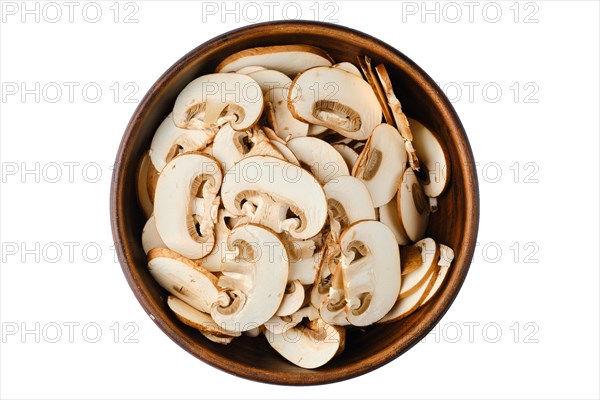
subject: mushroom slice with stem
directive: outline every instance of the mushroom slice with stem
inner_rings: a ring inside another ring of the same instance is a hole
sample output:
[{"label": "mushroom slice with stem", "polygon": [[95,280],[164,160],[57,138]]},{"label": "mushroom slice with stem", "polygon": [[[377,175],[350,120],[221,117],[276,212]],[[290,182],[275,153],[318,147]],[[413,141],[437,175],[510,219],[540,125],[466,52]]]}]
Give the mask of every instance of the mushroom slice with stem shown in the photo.
[{"label": "mushroom slice with stem", "polygon": [[449,180],[448,158],[440,142],[433,133],[417,120],[408,118],[412,130],[414,147],[419,158],[420,166],[427,172],[426,177],[422,182],[424,193],[429,197],[437,197],[442,194],[446,187]]},{"label": "mushroom slice with stem", "polygon": [[353,149],[349,146],[345,144],[341,143],[336,143],[331,146],[338,151],[346,163],[347,166],[350,172],[351,171],[359,157],[359,154]]},{"label": "mushroom slice with stem", "polygon": [[317,67],[305,71],[297,76],[292,83],[288,95],[288,106],[293,115],[297,118],[308,123],[325,126],[349,138],[360,140],[366,139],[377,125],[381,123],[382,110],[369,84],[360,77],[339,68],[323,67]]},{"label": "mushroom slice with stem", "polygon": [[379,221],[383,223],[390,228],[394,235],[399,245],[408,245],[411,241],[406,233],[398,215],[397,196],[394,196],[389,202],[379,208]]},{"label": "mushroom slice with stem", "polygon": [[386,315],[395,303],[399,295],[401,282],[399,250],[393,234],[385,225],[377,221],[359,221],[349,226],[342,234],[340,239],[341,255],[341,267],[343,276],[346,302],[346,317],[351,324],[357,326],[367,326],[379,320]]},{"label": "mushroom slice with stem", "polygon": [[154,248],[148,254],[148,268],[150,273],[160,286],[176,297],[182,300],[199,311],[205,312],[209,312],[213,303],[223,296],[217,287],[217,278],[209,272],[192,261],[171,250],[162,248]]},{"label": "mushroom slice with stem", "polygon": [[[274,157],[264,156],[245,157],[226,173],[221,190],[222,201],[225,208],[234,216],[250,216],[251,222],[263,225],[279,233],[286,230],[294,239],[307,239],[317,235],[325,224],[327,213],[327,205],[325,195],[320,185],[310,173],[295,165]],[[288,216],[288,212],[292,212],[293,216]]]},{"label": "mushroom slice with stem", "polygon": [[284,245],[273,231],[254,224],[248,224],[232,229],[228,239],[228,251],[225,255],[228,264],[218,281],[218,285],[225,290],[229,298],[228,302],[214,302],[211,311],[211,317],[224,329],[240,332],[254,328],[265,323],[275,314],[279,307],[285,292],[289,269],[288,255]]},{"label": "mushroom slice with stem", "polygon": [[[328,182],[323,187],[328,205],[328,210],[330,217],[338,225],[337,229],[332,226],[329,228],[334,234],[336,240],[340,237],[341,231],[351,224],[361,220],[376,220],[375,210],[372,199],[368,189],[362,181],[351,176],[342,176]],[[330,225],[335,223],[330,221]]]},{"label": "mushroom slice with stem", "polygon": [[224,330],[215,322],[209,314],[198,310],[175,296],[169,296],[167,300],[167,304],[181,322],[202,332],[218,336],[240,337],[238,336],[242,335],[238,332]]},{"label": "mushroom slice with stem", "polygon": [[353,74],[362,78],[360,71],[355,65],[349,62],[343,62],[335,64],[331,67],[341,69],[345,71]]},{"label": "mushroom slice with stem", "polygon": [[155,220],[154,216],[151,216],[146,223],[142,231],[142,246],[146,255],[151,250],[155,248],[165,248],[167,247],[161,238],[156,228]]},{"label": "mushroom slice with stem", "polygon": [[395,195],[402,176],[406,168],[407,154],[402,144],[402,140],[396,129],[390,125],[386,124],[381,124],[376,127],[362,152],[354,166],[352,174],[363,181],[369,190],[375,207],[381,207],[390,201]]},{"label": "mushroom slice with stem", "polygon": [[302,368],[311,369],[317,368],[325,364],[333,358],[343,346],[345,339],[345,329],[327,324],[322,321],[314,320],[306,326],[294,327],[280,334],[275,334],[266,329],[264,334],[271,346],[281,355],[289,361]]},{"label": "mushroom slice with stem", "polygon": [[282,72],[290,77],[294,77],[300,72],[313,67],[322,66],[332,66],[332,59],[326,52],[319,48],[307,45],[277,45],[275,46],[261,47],[246,49],[233,54],[224,59],[216,68],[216,72],[230,72],[235,71],[247,66],[256,65]]},{"label": "mushroom slice with stem", "polygon": [[274,316],[264,324],[264,328],[275,334],[281,334],[296,326],[301,323],[304,318],[307,318],[312,321],[313,320],[319,318],[319,313],[317,309],[310,305],[302,308],[290,315],[281,317],[279,316]]},{"label": "mushroom slice with stem", "polygon": [[[404,298],[410,295],[416,291],[429,280],[438,261],[440,256],[440,249],[436,242],[430,238],[425,238],[411,246],[421,251],[418,255],[413,252],[407,251],[401,252],[401,255],[406,255],[407,257],[401,258],[401,268],[405,266],[411,270],[402,276],[402,283],[399,298]],[[420,261],[420,265],[415,268],[414,265]]]},{"label": "mushroom slice with stem", "polygon": [[176,126],[170,113],[163,121],[155,133],[152,140],[149,152],[150,157],[156,170],[160,172],[166,165],[169,161],[179,154],[192,151],[201,151],[205,149],[207,145],[211,143],[217,133],[217,129],[183,129]]},{"label": "mushroom slice with stem", "polygon": [[406,169],[399,187],[396,200],[398,217],[405,232],[408,238],[413,242],[420,240],[424,235],[428,225],[430,211],[429,210],[429,204],[420,182],[412,169]]},{"label": "mushroom slice with stem", "polygon": [[148,218],[152,215],[154,206],[153,203],[154,191],[153,184],[153,177],[159,175],[153,166],[147,151],[142,157],[138,167],[137,180],[137,194],[138,202],[145,216]]},{"label": "mushroom slice with stem", "polygon": [[227,244],[227,239],[230,233],[230,230],[226,220],[232,216],[224,209],[219,209],[218,212],[217,222],[214,228],[215,236],[215,244],[210,254],[203,258],[200,265],[211,272],[219,272],[223,270],[224,265],[223,254],[225,253]]},{"label": "mushroom slice with stem", "polygon": [[171,160],[160,174],[157,185],[154,212],[156,227],[161,238],[169,248],[191,259],[198,259],[210,254],[214,245],[214,226],[220,201],[218,194],[222,179],[221,169],[217,161],[206,154],[192,152],[180,155]]},{"label": "mushroom slice with stem", "polygon": [[294,313],[299,310],[302,306],[304,302],[305,293],[304,288],[298,279],[297,280],[289,281],[285,289],[284,295],[280,305],[275,314],[277,316],[288,316]]},{"label": "mushroom slice with stem", "polygon": [[322,185],[341,176],[349,176],[349,171],[345,162],[341,155],[328,143],[320,139],[312,137],[298,137],[290,140],[287,144],[288,148],[292,151],[299,161],[308,168]]},{"label": "mushroom slice with stem", "polygon": [[186,129],[197,129],[219,127],[230,121],[234,130],[244,130],[254,125],[261,116],[263,109],[263,100],[262,91],[258,83],[248,76],[241,74],[220,74],[216,73],[202,76],[192,81],[181,91],[176,100],[173,110],[173,121],[178,127]]},{"label": "mushroom slice with stem", "polygon": [[287,141],[292,138],[307,136],[309,125],[306,123],[295,118],[288,107],[287,96],[287,88],[278,87],[269,90],[264,94],[265,102],[269,103],[272,107],[274,116],[272,114],[274,129],[277,135],[284,140]]}]

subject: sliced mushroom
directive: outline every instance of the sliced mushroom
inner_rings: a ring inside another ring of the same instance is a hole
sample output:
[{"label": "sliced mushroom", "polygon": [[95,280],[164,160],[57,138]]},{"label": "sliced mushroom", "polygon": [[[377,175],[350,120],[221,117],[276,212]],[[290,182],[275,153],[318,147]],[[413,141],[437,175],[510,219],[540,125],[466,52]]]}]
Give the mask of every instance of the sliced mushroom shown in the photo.
[{"label": "sliced mushroom", "polygon": [[336,179],[327,182],[323,187],[327,200],[329,213],[330,217],[340,225],[335,237],[339,238],[341,231],[351,224],[361,220],[375,220],[376,218],[374,206],[368,189],[362,181],[351,176],[341,176]]},{"label": "sliced mushroom", "polygon": [[341,264],[345,291],[346,307],[346,317],[351,324],[357,326],[364,326],[369,325],[379,320],[389,312],[399,295],[401,282],[400,267],[400,257],[397,244],[392,231],[379,221],[359,221],[349,226],[342,234],[340,238],[341,256]]},{"label": "sliced mushroom", "polygon": [[435,281],[428,295],[423,302],[423,304],[427,303],[433,296],[438,291],[446,277],[452,262],[454,258],[454,251],[449,247],[440,243],[440,257],[438,263],[440,268],[436,277],[434,274]]},{"label": "sliced mushroom", "polygon": [[235,71],[236,73],[241,74],[247,75],[253,72],[264,70],[266,70],[267,69],[261,66],[254,66],[250,65],[252,66],[247,66]]},{"label": "sliced mushroom", "polygon": [[302,165],[307,167],[322,185],[341,176],[349,176],[349,171],[345,162],[341,155],[328,143],[320,139],[312,137],[298,137],[290,140],[287,144],[288,148],[293,152]]},{"label": "sliced mushroom", "polygon": [[254,338],[254,337],[258,337],[264,330],[264,325],[260,325],[262,326],[255,327],[243,332],[246,336]]},{"label": "sliced mushroom", "polygon": [[295,165],[300,166],[300,162],[299,161],[292,151],[286,145],[276,141],[272,141],[271,144],[282,154],[286,161],[287,161]]},{"label": "sliced mushroom", "polygon": [[288,106],[295,117],[305,122],[325,126],[349,138],[360,140],[366,139],[375,127],[381,122],[382,110],[369,84],[358,76],[338,68],[318,67],[304,71],[295,78],[288,94]]},{"label": "sliced mushroom", "polygon": [[424,193],[430,197],[437,197],[443,193],[448,183],[449,179],[448,158],[445,153],[441,144],[434,134],[422,124],[419,121],[409,118],[410,125],[412,129],[414,147],[419,158],[420,166],[425,168],[428,173],[427,179],[422,182]]},{"label": "sliced mushroom", "polygon": [[307,135],[310,136],[317,136],[322,134],[329,130],[329,128],[325,126],[313,124],[309,124],[308,127]]},{"label": "sliced mushroom", "polygon": [[353,171],[353,175],[360,179],[365,183],[371,194],[375,207],[381,207],[390,201],[395,195],[402,176],[406,168],[407,155],[403,146],[403,142],[397,130],[388,124],[381,124],[374,129],[370,138],[354,166]]},{"label": "sliced mushroom", "polygon": [[228,239],[230,233],[230,229],[225,219],[230,218],[230,214],[225,209],[220,209],[218,212],[217,222],[214,228],[215,236],[215,243],[213,248],[209,255],[208,255],[201,260],[201,266],[211,272],[219,272],[223,270],[224,266],[223,254],[225,253]]},{"label": "sliced mushroom", "polygon": [[[350,325],[347,316],[347,302],[346,302],[342,268],[336,268],[333,273],[329,275],[330,281],[323,281],[319,282],[319,286],[313,289],[313,295],[310,300],[320,303],[319,313],[322,319],[327,323],[339,326],[345,326]],[[330,283],[328,290],[326,282]]]},{"label": "sliced mushroom", "polygon": [[285,292],[289,269],[288,255],[284,245],[273,231],[253,224],[235,227],[231,232],[228,239],[228,252],[226,256],[228,263],[228,267],[218,281],[218,285],[225,289],[230,301],[212,304],[211,317],[224,329],[240,332],[248,330],[265,323],[275,314],[279,307]]},{"label": "sliced mushroom", "polygon": [[151,216],[146,223],[142,231],[142,246],[146,254],[152,249],[157,248],[165,248],[167,247],[161,238],[156,228],[154,216]]},{"label": "sliced mushroom", "polygon": [[379,220],[391,229],[399,245],[406,245],[411,242],[400,220],[398,213],[397,196],[394,196],[389,202],[379,208]]},{"label": "sliced mushroom", "polygon": [[248,76],[255,80],[261,88],[264,94],[271,90],[276,88],[280,88],[284,96],[287,97],[287,91],[291,85],[292,80],[286,75],[280,72],[275,70],[265,69],[266,70],[255,71],[247,74]]},{"label": "sliced mushroom", "polygon": [[151,175],[152,171],[154,169],[147,151],[142,157],[138,167],[137,180],[137,194],[138,202],[146,218],[148,218],[152,215],[154,206],[153,205],[153,194],[149,193],[152,189],[150,187],[152,182]]},{"label": "sliced mushroom", "polygon": [[163,121],[155,133],[150,147],[149,154],[155,169],[160,172],[172,158],[181,153],[195,151],[202,151],[214,138],[217,132],[217,129],[199,129],[195,130],[189,129],[183,129],[176,126],[170,113]]},{"label": "sliced mushroom", "polygon": [[309,125],[295,118],[288,107],[287,98],[287,90],[284,88],[275,88],[266,92],[264,96],[266,102],[268,102],[272,105],[274,114],[274,121],[272,122],[274,125],[275,131],[279,137],[287,141],[291,138],[302,137],[307,135]]},{"label": "sliced mushroom", "polygon": [[341,143],[336,143],[331,146],[338,151],[346,163],[347,166],[350,172],[351,171],[359,157],[359,154],[353,149],[349,146],[345,144]]},{"label": "sliced mushroom", "polygon": [[304,300],[305,293],[302,284],[297,280],[288,282],[286,287],[284,295],[280,305],[275,314],[277,316],[283,317],[284,316],[288,316],[296,312],[302,307]]},{"label": "sliced mushroom", "polygon": [[168,163],[161,173],[157,185],[154,212],[157,231],[164,242],[169,248],[191,259],[202,258],[210,253],[214,245],[214,224],[216,223],[219,200],[218,194],[222,178],[221,169],[216,160],[205,154],[192,152],[181,154]]},{"label": "sliced mushroom", "polygon": [[309,369],[317,368],[325,364],[335,356],[343,345],[345,338],[345,332],[343,328],[337,327],[316,320],[308,326],[296,327],[292,328],[280,334],[275,334],[265,329],[265,336],[270,345],[280,354],[289,361],[298,366]]},{"label": "sliced mushroom", "polygon": [[[243,216],[251,213],[251,221],[265,226],[277,232],[287,231],[293,237],[297,239],[308,239],[318,234],[325,223],[327,212],[327,205],[324,193],[321,187],[312,175],[298,166],[276,158],[265,156],[246,157],[226,172],[221,190],[222,201],[225,208],[234,216]],[[255,201],[255,206],[242,207],[243,201],[248,202]],[[288,211],[295,215],[288,219]]]},{"label": "sliced mushroom", "polygon": [[181,91],[176,100],[173,110],[173,121],[178,127],[186,129],[198,129],[220,127],[229,121],[235,130],[243,131],[256,123],[260,117],[263,109],[263,100],[262,91],[258,83],[248,76],[241,74],[220,74],[216,73],[202,76],[192,81]]},{"label": "sliced mushroom", "polygon": [[429,203],[420,182],[412,169],[406,169],[397,193],[397,210],[398,216],[407,237],[414,242],[420,240],[424,235],[428,225],[430,211],[429,210]]},{"label": "sliced mushroom", "polygon": [[360,57],[357,57],[359,65],[381,106],[385,121],[392,126],[395,122],[388,104],[387,99],[380,82],[373,71],[371,64],[371,59],[366,56],[364,58]]},{"label": "sliced mushroom", "polygon": [[174,296],[169,296],[167,300],[167,304],[181,322],[202,332],[218,336],[222,336],[239,337],[241,333],[237,332],[224,330],[215,322],[209,314],[200,311]]},{"label": "sliced mushroom", "polygon": [[300,72],[313,67],[320,66],[328,66],[332,65],[331,57],[325,52],[317,47],[306,45],[276,45],[278,46],[261,47],[246,49],[233,54],[222,61],[216,68],[216,72],[232,72],[251,65],[258,65],[270,69],[279,71],[291,77],[293,77]]},{"label": "sliced mushroom", "polygon": [[341,62],[343,63],[338,63],[333,65],[333,68],[337,68],[353,74],[362,78],[361,74],[358,68],[353,64],[349,62]]},{"label": "sliced mushroom", "polygon": [[192,261],[171,250],[162,248],[154,248],[148,254],[148,268],[150,273],[160,286],[176,297],[182,300],[199,311],[206,312],[210,312],[211,306],[221,295],[217,287],[217,278],[209,272]]},{"label": "sliced mushroom", "polygon": [[[399,297],[401,299],[407,297],[416,291],[429,280],[440,257],[440,249],[436,242],[430,238],[425,238],[411,246],[421,251],[417,256],[413,253],[405,251],[403,255],[407,255],[406,260],[401,258],[401,266],[405,266],[410,267],[411,271],[402,275],[402,282]],[[420,259],[420,264],[415,268],[412,264],[417,263]]]}]

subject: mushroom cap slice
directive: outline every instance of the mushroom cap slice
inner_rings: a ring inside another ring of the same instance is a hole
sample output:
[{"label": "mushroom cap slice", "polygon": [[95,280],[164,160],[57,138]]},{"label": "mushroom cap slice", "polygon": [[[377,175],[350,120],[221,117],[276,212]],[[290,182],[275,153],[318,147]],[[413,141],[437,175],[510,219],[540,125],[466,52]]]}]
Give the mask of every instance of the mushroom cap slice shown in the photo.
[{"label": "mushroom cap slice", "polygon": [[295,165],[300,166],[300,162],[299,161],[292,151],[284,144],[280,142],[276,141],[271,141],[271,144],[282,154],[286,161],[287,161]]},{"label": "mushroom cap slice", "polygon": [[151,216],[146,223],[142,231],[142,246],[146,255],[151,250],[155,248],[166,248],[166,245],[161,238],[156,228],[154,216]]},{"label": "mushroom cap slice", "polygon": [[374,130],[353,169],[353,175],[360,179],[365,183],[371,194],[375,207],[381,207],[390,201],[395,195],[403,173],[406,169],[407,155],[402,139],[398,131],[390,125],[386,124],[380,124]]},{"label": "mushroom cap slice", "polygon": [[148,268],[150,273],[160,286],[176,297],[182,300],[199,311],[206,312],[210,312],[211,306],[219,298],[219,291],[217,287],[217,278],[209,272],[192,261],[171,250],[162,248],[154,248],[148,254]]},{"label": "mushroom cap slice", "polygon": [[448,183],[449,179],[448,158],[445,153],[441,144],[434,134],[422,124],[418,121],[410,118],[408,118],[413,136],[413,143],[421,166],[425,166],[429,175],[427,181],[422,182],[424,193],[429,197],[437,197],[443,193]]},{"label": "mushroom cap slice", "polygon": [[325,223],[327,212],[327,205],[325,195],[320,185],[310,173],[295,165],[274,157],[264,156],[245,157],[226,173],[221,189],[221,196],[224,207],[234,216],[241,216],[246,215],[246,211],[242,208],[242,202],[252,196],[261,195],[273,202],[291,211],[298,216],[299,223],[291,226],[279,226],[270,228],[280,232],[284,230],[288,231],[291,236],[297,239],[308,239],[318,234]]},{"label": "mushroom cap slice", "polygon": [[305,294],[304,288],[301,283],[301,282],[297,280],[289,281],[286,287],[284,295],[280,305],[275,314],[277,316],[288,316],[294,313],[299,310],[302,306],[304,302]]},{"label": "mushroom cap slice", "polygon": [[395,303],[399,295],[401,282],[400,265],[400,257],[397,243],[391,230],[378,221],[359,221],[349,226],[342,234],[340,238],[341,256],[341,263],[344,283],[346,303],[346,317],[352,325],[361,326],[369,325],[379,320],[386,315]]},{"label": "mushroom cap slice", "polygon": [[275,131],[279,137],[287,141],[289,138],[293,138],[307,136],[309,125],[295,118],[289,110],[287,100],[287,88],[276,87],[266,92],[264,96],[266,102],[270,102],[273,108],[274,114],[274,123],[276,127]]},{"label": "mushroom cap slice", "polygon": [[362,76],[360,70],[353,64],[349,62],[343,62],[335,64],[331,67],[341,69],[345,71],[353,74],[362,78]]},{"label": "mushroom cap slice", "polygon": [[379,220],[391,229],[399,245],[406,245],[411,242],[406,233],[398,215],[397,196],[394,196],[389,202],[379,208]]},{"label": "mushroom cap slice", "polygon": [[429,280],[430,276],[438,262],[440,254],[440,249],[436,242],[430,238],[426,238],[419,241],[412,246],[420,250],[420,254],[413,260],[402,260],[402,264],[416,261],[420,261],[420,265],[409,272],[405,274],[402,274],[402,283],[399,298],[405,298],[416,291]]},{"label": "mushroom cap slice", "polygon": [[341,143],[331,144],[340,154],[346,163],[347,166],[350,172],[351,171],[359,157],[358,152],[349,146],[345,144]]},{"label": "mushroom cap slice", "polygon": [[261,66],[247,66],[245,67],[244,67],[235,72],[239,74],[243,74],[247,75],[253,72],[264,70],[266,70],[267,69]]},{"label": "mushroom cap slice", "polygon": [[317,136],[322,134],[329,130],[329,128],[325,126],[312,124],[309,124],[308,129],[307,135],[310,136]]},{"label": "mushroom cap slice", "polygon": [[244,130],[254,125],[261,116],[263,108],[263,100],[262,91],[258,83],[248,76],[241,74],[220,74],[216,73],[202,76],[192,81],[181,91],[176,100],[173,110],[173,121],[178,127],[186,129],[198,129],[215,127],[230,122],[235,130]]},{"label": "mushroom cap slice", "polygon": [[213,155],[220,163],[223,171],[229,170],[235,163],[244,158],[249,149],[245,148],[248,146],[247,133],[242,131],[236,131],[230,124],[226,124],[221,127],[214,140],[213,149]]},{"label": "mushroom cap slice", "polygon": [[149,152],[150,157],[156,170],[160,172],[165,167],[168,162],[178,154],[193,151],[201,151],[213,140],[217,132],[216,129],[183,129],[176,126],[170,113],[159,126],[153,137]]},{"label": "mushroom cap slice", "polygon": [[232,72],[251,65],[260,66],[279,71],[291,77],[306,69],[318,66],[328,66],[332,65],[332,59],[326,52],[319,48],[307,45],[279,45],[275,46],[261,47],[246,49],[233,54],[224,59],[216,68],[216,72]]},{"label": "mushroom cap slice", "polygon": [[420,240],[424,235],[428,225],[430,211],[429,210],[429,202],[423,191],[421,184],[412,169],[408,168],[404,173],[397,194],[397,203],[398,217],[407,236],[413,242]]},{"label": "mushroom cap slice", "polygon": [[439,271],[436,277],[434,274],[435,281],[428,295],[423,302],[423,304],[427,303],[433,296],[438,291],[446,277],[452,262],[454,258],[454,251],[449,247],[440,243],[440,255],[438,263],[440,267]]},{"label": "mushroom cap slice", "polygon": [[[205,154],[192,152],[179,155],[169,162],[160,174],[157,185],[154,212],[156,227],[161,238],[169,248],[191,259],[202,258],[210,253],[214,245],[214,225],[217,215],[219,200],[217,194],[221,185],[222,177],[220,166],[216,160]],[[201,235],[197,232],[194,216],[200,217],[199,228]],[[198,202],[197,195],[200,188],[203,202]],[[194,208],[198,203],[203,206]]]},{"label": "mushroom cap slice", "polygon": [[288,106],[295,117],[308,123],[325,126],[349,138],[360,140],[366,139],[377,125],[381,123],[382,113],[381,107],[371,88],[368,83],[358,76],[339,68],[323,67],[316,67],[303,72],[295,78],[288,94]]},{"label": "mushroom cap slice", "polygon": [[150,193],[150,179],[151,170],[154,169],[147,151],[142,157],[138,166],[137,181],[137,194],[138,202],[145,216],[148,218],[152,215],[154,206],[153,203],[153,199]]},{"label": "mushroom cap slice", "polygon": [[362,181],[351,176],[341,176],[326,183],[323,187],[327,200],[330,213],[332,217],[341,223],[342,229],[355,222],[362,220],[376,220],[375,211],[370,193]]},{"label": "mushroom cap slice", "polygon": [[174,296],[169,296],[167,300],[167,304],[181,322],[200,331],[214,335],[238,337],[241,333],[231,331],[223,330],[212,318],[209,314],[200,311]]},{"label": "mushroom cap slice", "polygon": [[289,269],[288,255],[285,247],[275,232],[260,226],[252,224],[247,224],[232,229],[227,242],[229,252],[226,256],[229,260],[227,268],[219,279],[218,285],[225,289],[231,300],[227,303],[214,303],[211,310],[211,317],[224,329],[240,332],[254,328],[265,323],[275,314],[281,303],[286,287]]},{"label": "mushroom cap slice", "polygon": [[325,364],[335,356],[343,345],[345,338],[345,329],[321,322],[304,327],[294,327],[280,334],[275,334],[266,329],[264,334],[271,346],[280,354],[289,361],[298,366],[308,369],[312,369],[317,368]]},{"label": "mushroom cap slice", "polygon": [[307,166],[320,183],[323,184],[342,176],[349,176],[349,171],[345,162],[341,155],[328,143],[318,138],[305,136],[307,137],[297,137],[288,141],[287,145],[301,163]]},{"label": "mushroom cap slice", "polygon": [[292,81],[289,77],[281,72],[275,70],[267,69],[256,71],[246,74],[253,79],[258,83],[262,90],[264,94],[270,90],[276,88],[281,88],[281,92],[287,97],[287,91]]}]

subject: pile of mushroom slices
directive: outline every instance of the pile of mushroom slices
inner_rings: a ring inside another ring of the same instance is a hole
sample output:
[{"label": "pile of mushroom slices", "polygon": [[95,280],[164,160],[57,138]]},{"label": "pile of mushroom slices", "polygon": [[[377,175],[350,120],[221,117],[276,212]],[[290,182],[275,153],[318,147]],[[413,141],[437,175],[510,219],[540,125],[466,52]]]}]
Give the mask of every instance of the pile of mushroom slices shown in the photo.
[{"label": "pile of mushroom slices", "polygon": [[289,361],[303,368],[318,368],[344,350],[345,328],[400,320],[430,300],[442,284],[453,258],[452,249],[425,236],[430,212],[437,211],[437,200],[447,184],[447,158],[437,137],[418,121],[405,117],[383,64],[372,70],[369,58],[358,59],[360,69],[350,62],[335,63],[323,50],[305,44],[248,49],[232,55],[219,64],[215,73],[202,76],[189,83],[177,97],[173,109],[158,128],[139,169],[138,198],[148,218],[141,237],[151,275],[170,293],[167,304],[181,322],[197,329],[211,341],[227,344],[243,333],[252,337],[263,334],[272,347]]}]

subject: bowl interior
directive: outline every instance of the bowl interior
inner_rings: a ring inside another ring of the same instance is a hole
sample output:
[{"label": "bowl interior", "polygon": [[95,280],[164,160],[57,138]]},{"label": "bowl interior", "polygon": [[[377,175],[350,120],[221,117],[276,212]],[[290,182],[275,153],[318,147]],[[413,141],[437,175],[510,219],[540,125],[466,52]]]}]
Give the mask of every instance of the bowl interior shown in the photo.
[{"label": "bowl interior", "polygon": [[[209,364],[243,377],[260,381],[283,384],[320,384],[346,379],[369,371],[390,361],[417,343],[437,322],[453,301],[465,277],[472,257],[478,222],[478,192],[473,158],[465,133],[453,108],[431,79],[415,64],[396,50],[370,36],[342,27],[318,23],[287,22],[261,24],[234,31],[203,44],[182,58],[157,81],[138,107],[126,131],[118,153],[111,196],[111,216],[116,246],[123,270],[133,291],[145,310],[164,332],[185,349]],[[264,337],[254,338],[242,336],[227,346],[212,343],[196,331],[178,322],[166,305],[167,293],[155,283],[147,270],[146,258],[141,245],[141,233],[145,220],[136,199],[136,168],[143,154],[149,147],[153,134],[160,123],[170,112],[178,93],[193,79],[203,74],[211,73],[220,61],[234,52],[250,47],[300,43],[318,46],[329,52],[336,62],[349,61],[355,63],[358,55],[371,57],[374,65],[385,63],[405,113],[423,123],[436,133],[444,146],[450,161],[450,184],[439,200],[439,212],[432,214],[427,235],[454,248],[456,256],[442,289],[429,303],[404,320],[391,324],[373,326],[363,330],[348,330],[345,352],[317,370],[307,370],[294,366],[271,349]]]}]

